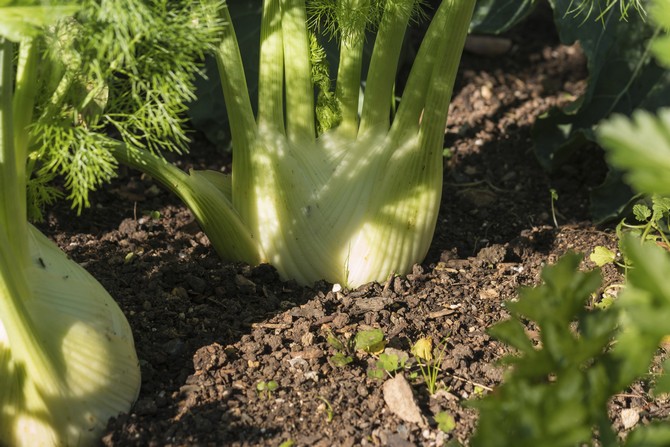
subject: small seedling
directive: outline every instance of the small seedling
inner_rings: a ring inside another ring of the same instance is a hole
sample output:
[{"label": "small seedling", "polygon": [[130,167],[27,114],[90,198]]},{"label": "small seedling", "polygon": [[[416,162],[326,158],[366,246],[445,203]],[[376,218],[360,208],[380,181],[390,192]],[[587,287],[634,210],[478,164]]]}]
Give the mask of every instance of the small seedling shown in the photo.
[{"label": "small seedling", "polygon": [[338,367],[342,367],[347,365],[353,361],[353,354],[357,351],[362,351],[372,354],[377,354],[383,351],[386,345],[386,341],[382,329],[372,329],[358,332],[353,338],[343,341],[330,332],[327,334],[327,343],[337,352],[329,358],[331,364]]},{"label": "small seedling", "polygon": [[[645,202],[638,203],[633,206],[632,211],[634,218],[638,223],[634,224],[628,223],[625,218],[617,225],[616,232],[620,245],[624,234],[629,233],[638,237],[643,241],[650,241],[670,251],[670,198],[654,195]],[[632,266],[630,260],[603,246],[596,246],[589,257],[590,260],[600,267],[611,263],[626,270]],[[620,246],[620,252],[624,253]]]},{"label": "small seedling", "polygon": [[327,422],[332,422],[334,416],[334,412],[331,404],[326,398],[322,396],[318,396],[318,399],[322,401],[323,403],[327,418]]},{"label": "small seedling", "polygon": [[257,383],[256,388],[260,396],[265,398],[270,399],[272,394],[278,387],[278,382],[271,380],[267,382],[263,381]]},{"label": "small seedling", "polygon": [[281,447],[291,447],[295,446],[295,441],[291,439],[290,439],[283,442],[278,446]]},{"label": "small seedling", "polygon": [[435,394],[438,390],[437,378],[441,370],[442,361],[446,350],[446,339],[442,342],[442,347],[439,351],[437,347],[433,348],[432,338],[428,337],[423,337],[414,344],[411,350],[420,368],[421,374],[426,384],[428,390],[431,395]]},{"label": "small seedling", "polygon": [[341,367],[345,366],[353,361],[353,358],[350,354],[349,343],[342,341],[333,334],[328,332],[327,339],[327,343],[337,352],[328,358],[332,365],[337,367]]},{"label": "small seedling", "polygon": [[435,416],[435,420],[440,430],[446,433],[451,432],[455,428],[456,424],[454,419],[452,415],[445,411],[440,411]]},{"label": "small seedling", "polygon": [[408,358],[408,354],[401,352],[396,353],[390,352],[385,352],[380,354],[375,366],[375,367],[368,370],[368,376],[375,379],[383,379],[386,375],[393,377],[397,371],[405,369]]},{"label": "small seedling", "polygon": [[371,329],[369,330],[359,331],[354,338],[354,345],[356,350],[360,350],[372,354],[377,354],[382,353],[386,345],[386,341],[382,329]]},{"label": "small seedling", "polygon": [[559,226],[557,222],[555,206],[555,202],[557,201],[559,197],[557,191],[553,188],[550,189],[551,201],[551,209],[553,222],[556,228],[560,227]]}]

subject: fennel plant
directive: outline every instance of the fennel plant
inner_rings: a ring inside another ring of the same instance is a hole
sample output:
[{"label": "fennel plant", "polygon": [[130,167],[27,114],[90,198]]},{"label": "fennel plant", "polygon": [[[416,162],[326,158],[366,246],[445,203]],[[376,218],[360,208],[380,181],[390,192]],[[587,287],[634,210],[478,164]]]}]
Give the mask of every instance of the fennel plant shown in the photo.
[{"label": "fennel plant", "polygon": [[216,25],[205,27],[198,33],[198,19],[209,20],[208,8],[197,1],[86,0],[77,2],[56,2],[47,6],[35,1],[0,2],[0,446],[82,446],[95,444],[110,417],[129,410],[140,390],[140,370],[129,323],[107,291],[80,266],[68,258],[57,246],[27,222],[29,215],[39,219],[42,206],[62,193],[49,181],[59,174],[74,206],[79,209],[88,203],[88,192],[113,175],[116,164],[109,147],[120,144],[150,149],[183,147],[186,138],[180,126],[184,101],[192,96],[191,81],[203,49],[212,43]]},{"label": "fennel plant", "polygon": [[[264,0],[261,28],[258,113],[253,115],[234,27],[226,6],[220,10],[225,24],[216,57],[231,127],[233,156],[231,176],[212,171],[184,172],[148,151],[117,145],[114,154],[120,161],[152,175],[188,205],[219,254],[226,260],[273,264],[283,278],[306,284],[322,279],[352,287],[371,281],[383,281],[391,274],[404,274],[425,257],[435,228],[442,190],[442,153],[444,129],[454,81],[475,0],[444,0],[438,7],[418,53],[395,116],[391,121],[391,103],[399,54],[407,24],[420,5],[417,0],[342,0],[336,1]],[[320,61],[325,58],[308,23],[322,24],[339,38],[340,56],[335,88],[332,92]],[[364,39],[374,26],[376,33],[373,53],[369,62],[364,99],[359,101]]]}]

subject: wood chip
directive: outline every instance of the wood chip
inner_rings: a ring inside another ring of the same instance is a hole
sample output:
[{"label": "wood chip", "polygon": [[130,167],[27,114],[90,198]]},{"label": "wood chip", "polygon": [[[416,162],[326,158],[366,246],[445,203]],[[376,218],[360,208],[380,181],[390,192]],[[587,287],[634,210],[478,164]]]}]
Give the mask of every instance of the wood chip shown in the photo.
[{"label": "wood chip", "polygon": [[429,313],[428,317],[432,319],[440,318],[446,316],[456,313],[456,310],[452,309],[442,309],[442,310],[431,312]]}]

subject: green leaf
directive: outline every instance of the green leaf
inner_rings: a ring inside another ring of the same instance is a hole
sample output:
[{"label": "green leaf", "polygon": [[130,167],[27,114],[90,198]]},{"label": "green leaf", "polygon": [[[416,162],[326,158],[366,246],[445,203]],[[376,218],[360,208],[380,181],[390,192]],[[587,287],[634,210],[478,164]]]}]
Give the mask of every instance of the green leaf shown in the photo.
[{"label": "green leaf", "polygon": [[631,261],[635,268],[628,270],[628,283],[615,304],[623,313],[622,331],[612,352],[613,357],[619,364],[617,380],[620,386],[626,386],[639,375],[647,373],[647,368],[661,341],[668,333],[667,323],[670,319],[670,284],[667,280],[667,276],[670,271],[670,257],[667,252],[651,242],[641,242],[638,237],[627,234],[622,239],[623,254]]},{"label": "green leaf", "polygon": [[470,31],[474,33],[494,34],[498,34],[506,31],[527,17],[535,8],[538,0],[480,0],[477,3],[471,24]]},{"label": "green leaf", "polygon": [[[30,6],[0,6],[0,35],[10,40],[17,42],[24,38],[34,36],[41,32],[42,28],[55,23],[59,20],[64,17],[70,16],[77,12],[80,6],[73,4],[59,5],[44,6],[40,5]],[[25,3],[37,3],[35,2],[22,2]]]},{"label": "green leaf", "polygon": [[346,348],[344,344],[336,337],[331,333],[329,333],[327,337],[327,343],[336,350],[342,352],[346,351]]},{"label": "green leaf", "polygon": [[652,49],[658,61],[667,67],[665,68],[670,68],[670,36],[667,32],[670,27],[670,1],[666,0],[655,0],[649,8],[649,15],[654,22],[665,29],[666,31],[665,35],[658,37],[652,45]]},{"label": "green leaf", "polygon": [[[231,137],[227,126],[228,120],[217,64],[213,57],[206,57],[202,76],[198,76],[195,81],[196,91],[196,97],[189,105],[188,114],[194,128],[203,132],[208,140],[220,147],[226,147],[230,142]],[[259,48],[262,8],[262,0],[255,0],[243,2],[227,2],[240,47],[245,76],[247,80],[249,95],[252,105],[256,106],[258,99]]]},{"label": "green leaf", "polygon": [[614,116],[603,123],[597,131],[599,143],[607,150],[610,163],[626,172],[625,178],[638,191],[650,194],[670,195],[670,108],[660,109],[656,116],[649,112],[641,110],[635,111],[630,119],[620,115]]},{"label": "green leaf", "polygon": [[396,371],[400,367],[398,355],[381,353],[377,362],[377,367],[385,371],[392,372]]},{"label": "green leaf", "polygon": [[[544,268],[542,274],[543,284],[537,287],[522,289],[517,302],[507,304],[513,319],[495,326],[491,332],[522,351],[503,359],[515,366],[497,391],[469,404],[480,410],[479,426],[471,441],[472,447],[511,445],[524,447],[578,445],[591,441],[593,428],[597,426],[604,445],[611,445],[612,435],[606,411],[607,400],[615,390],[609,378],[610,362],[606,356],[606,349],[610,344],[618,323],[618,313],[611,311],[590,311],[585,308],[585,303],[600,284],[599,271],[579,272],[581,257],[575,254],[567,254],[554,265]],[[531,320],[538,329],[541,343],[535,347],[523,330],[526,320]]]},{"label": "green leaf", "polygon": [[445,411],[441,411],[443,412],[438,412],[435,416],[435,420],[437,423],[440,430],[446,433],[450,432],[456,427],[456,423],[452,415]]},{"label": "green leaf", "polygon": [[654,222],[657,222],[667,215],[670,210],[670,198],[664,197],[657,195],[652,195],[652,209],[653,211],[651,220]]},{"label": "green leaf", "polygon": [[370,378],[379,380],[383,380],[386,376],[386,370],[382,368],[376,367],[378,368],[373,368],[368,370],[367,373]]},{"label": "green leaf", "polygon": [[640,222],[646,222],[652,214],[648,206],[644,204],[639,203],[634,205],[632,210],[634,215],[635,219]]},{"label": "green leaf", "polygon": [[333,365],[337,367],[343,367],[347,365],[353,361],[353,358],[341,352],[339,352],[330,357],[330,360]]},{"label": "green leaf", "polygon": [[355,335],[354,342],[354,346],[356,350],[361,350],[370,353],[382,352],[385,346],[384,334],[381,329],[371,329],[369,330],[360,331]]},{"label": "green leaf", "polygon": [[599,267],[613,262],[616,258],[616,254],[611,250],[603,246],[596,246],[591,254],[590,253],[589,259],[593,262]]},{"label": "green leaf", "polygon": [[641,426],[630,433],[626,439],[624,447],[664,447],[670,445],[670,426],[667,422],[659,422],[645,426]]}]

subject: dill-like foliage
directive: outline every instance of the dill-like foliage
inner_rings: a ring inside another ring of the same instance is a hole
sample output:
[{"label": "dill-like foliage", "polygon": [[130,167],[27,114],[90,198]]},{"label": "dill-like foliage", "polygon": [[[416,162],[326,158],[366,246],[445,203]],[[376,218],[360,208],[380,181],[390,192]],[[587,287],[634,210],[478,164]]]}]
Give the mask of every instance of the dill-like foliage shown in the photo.
[{"label": "dill-like foliage", "polygon": [[50,183],[43,180],[63,176],[68,198],[79,213],[89,203],[88,193],[114,177],[117,163],[108,148],[122,141],[130,148],[143,148],[153,152],[186,150],[189,139],[186,133],[184,113],[188,102],[194,98],[194,80],[205,52],[215,47],[223,24],[218,17],[220,3],[211,1],[163,0],[84,0],[77,14],[61,21],[49,29],[43,41],[45,57],[40,69],[35,121],[31,128],[31,156],[33,167],[29,209],[33,210],[33,218],[40,218],[39,207],[57,195]]}]

